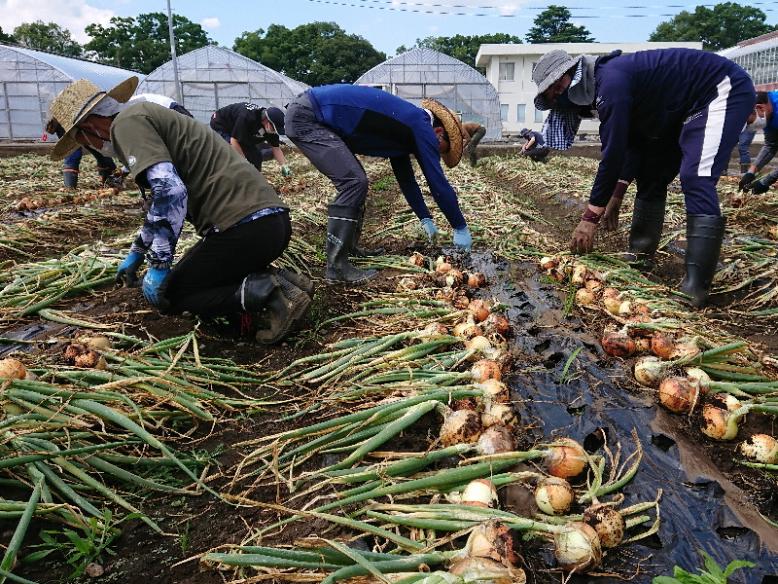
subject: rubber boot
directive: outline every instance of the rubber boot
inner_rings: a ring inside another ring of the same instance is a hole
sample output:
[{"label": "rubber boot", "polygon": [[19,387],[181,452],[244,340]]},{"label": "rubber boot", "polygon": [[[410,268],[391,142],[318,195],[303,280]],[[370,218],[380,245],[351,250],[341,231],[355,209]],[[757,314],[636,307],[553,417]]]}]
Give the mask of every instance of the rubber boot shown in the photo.
[{"label": "rubber boot", "polygon": [[687,215],[687,229],[686,274],[681,286],[681,291],[691,297],[690,303],[697,308],[704,307],[707,303],[712,282],[718,262],[726,224],[724,217],[713,215]]},{"label": "rubber boot", "polygon": [[326,253],[327,257],[326,280],[331,283],[345,283],[354,284],[363,282],[372,278],[377,274],[377,270],[362,270],[355,267],[349,262],[349,252],[353,247],[358,226],[359,210],[352,207],[332,204],[328,208],[328,227]]},{"label": "rubber boot", "polygon": [[293,330],[305,314],[307,309],[311,302],[311,297],[289,281],[276,275],[269,276],[276,285],[273,291],[268,298],[265,306],[267,313],[267,324],[266,328],[258,330],[255,339],[262,344],[273,344],[279,342]]},{"label": "rubber boot", "polygon": [[642,269],[650,271],[654,266],[654,257],[659,245],[663,228],[666,202],[665,197],[659,197],[648,199],[635,198],[635,202],[629,238],[629,251],[626,259],[631,263],[635,263]]},{"label": "rubber boot", "polygon": [[64,187],[67,189],[77,189],[78,181],[78,171],[73,169],[64,169],[63,174]]},{"label": "rubber boot", "polygon": [[357,257],[372,257],[382,255],[386,251],[382,248],[368,249],[359,246],[359,241],[361,237],[366,207],[365,203],[360,209],[357,224],[357,230],[354,237],[354,241],[350,255]]},{"label": "rubber boot", "polygon": [[272,271],[279,276],[303,291],[310,296],[313,297],[314,291],[314,285],[312,280],[304,275],[282,268],[271,268]]},{"label": "rubber boot", "polygon": [[468,146],[466,149],[469,163],[470,166],[474,168],[477,166],[477,161],[476,148]]}]

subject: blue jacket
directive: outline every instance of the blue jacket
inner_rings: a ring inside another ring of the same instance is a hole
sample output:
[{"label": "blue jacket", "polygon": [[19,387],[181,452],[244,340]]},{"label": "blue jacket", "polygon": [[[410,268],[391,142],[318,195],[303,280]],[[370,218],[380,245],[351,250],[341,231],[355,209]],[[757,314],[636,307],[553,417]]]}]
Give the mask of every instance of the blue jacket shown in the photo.
[{"label": "blue jacket", "polygon": [[768,98],[772,106],[773,113],[770,119],[765,128],[774,131],[778,131],[778,90],[768,91]]},{"label": "blue jacket", "polygon": [[600,121],[600,135],[602,146],[602,157],[590,197],[590,203],[597,206],[605,206],[619,177],[630,143],[637,144],[655,140],[659,143],[670,141],[677,143],[684,120],[693,113],[703,110],[717,95],[717,85],[727,75],[733,80],[748,76],[737,64],[716,54],[692,49],[661,49],[622,55],[619,51],[597,60],[595,67],[596,105]]},{"label": "blue jacket", "polygon": [[466,223],[460,209],[455,191],[449,183],[441,166],[438,140],[432,127],[430,117],[426,111],[396,96],[377,88],[349,85],[329,85],[311,89],[308,93],[317,120],[333,130],[346,144],[353,153],[380,157],[389,158],[397,181],[408,203],[420,219],[431,217],[414,174],[410,158],[411,154],[415,156],[426,179],[433,197],[453,228],[458,229],[465,227]]}]

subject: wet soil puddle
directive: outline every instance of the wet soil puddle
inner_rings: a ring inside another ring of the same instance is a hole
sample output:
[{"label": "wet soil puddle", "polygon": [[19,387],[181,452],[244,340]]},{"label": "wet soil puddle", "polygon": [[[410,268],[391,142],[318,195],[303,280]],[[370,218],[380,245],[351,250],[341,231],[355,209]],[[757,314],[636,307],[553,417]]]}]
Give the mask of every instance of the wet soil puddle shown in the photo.
[{"label": "wet soil puddle", "polygon": [[[603,434],[612,450],[620,441],[626,454],[633,451],[630,434],[635,429],[645,452],[636,477],[622,490],[626,498],[623,505],[653,500],[662,489],[660,533],[607,557],[603,568],[611,570],[634,582],[650,582],[652,576],[671,573],[674,565],[696,570],[701,564],[698,549],[706,550],[722,567],[734,559],[747,559],[757,564],[757,568],[736,572],[733,581],[762,584],[778,575],[778,531],[765,522],[748,502],[748,494],[722,474],[703,449],[678,431],[684,420],[657,408],[650,393],[639,394],[623,388],[630,385],[627,367],[608,358],[580,319],[564,316],[562,300],[554,286],[544,284],[533,264],[497,264],[489,254],[473,254],[472,263],[487,275],[490,285],[483,296],[495,298],[505,305],[515,331],[511,343],[516,360],[511,387],[525,427],[524,447],[555,437],[570,436],[587,446],[600,447]],[[562,374],[571,354],[580,348],[563,381]],[[558,575],[548,575],[551,581],[558,581]],[[547,577],[538,574],[538,583]]]}]

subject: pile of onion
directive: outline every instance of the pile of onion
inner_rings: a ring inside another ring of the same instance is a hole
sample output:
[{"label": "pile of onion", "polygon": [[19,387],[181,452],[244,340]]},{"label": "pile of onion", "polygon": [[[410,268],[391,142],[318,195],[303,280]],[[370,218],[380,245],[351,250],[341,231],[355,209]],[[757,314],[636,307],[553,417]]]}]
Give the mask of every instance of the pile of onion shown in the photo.
[{"label": "pile of onion", "polygon": [[570,510],[574,497],[574,492],[567,480],[557,477],[552,476],[541,479],[537,484],[535,488],[534,495],[535,503],[540,511],[548,515],[564,515]]},{"label": "pile of onion", "polygon": [[778,464],[778,440],[771,436],[766,434],[755,434],[741,443],[738,447],[739,452],[748,459],[765,464]]}]

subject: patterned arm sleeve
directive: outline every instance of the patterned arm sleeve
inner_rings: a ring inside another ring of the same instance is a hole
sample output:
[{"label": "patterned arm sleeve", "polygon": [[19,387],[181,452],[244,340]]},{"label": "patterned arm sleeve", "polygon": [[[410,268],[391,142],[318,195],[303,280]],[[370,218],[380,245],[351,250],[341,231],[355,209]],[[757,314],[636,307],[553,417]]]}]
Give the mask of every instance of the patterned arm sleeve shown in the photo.
[{"label": "patterned arm sleeve", "polygon": [[149,265],[156,267],[169,267],[172,263],[177,242],[181,232],[186,214],[188,197],[186,188],[172,163],[162,162],[153,165],[146,170],[146,179],[151,188],[152,201],[142,228],[132,245],[132,251],[145,252]]}]

